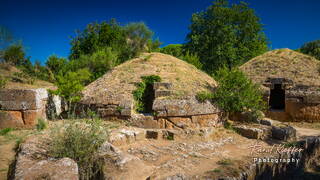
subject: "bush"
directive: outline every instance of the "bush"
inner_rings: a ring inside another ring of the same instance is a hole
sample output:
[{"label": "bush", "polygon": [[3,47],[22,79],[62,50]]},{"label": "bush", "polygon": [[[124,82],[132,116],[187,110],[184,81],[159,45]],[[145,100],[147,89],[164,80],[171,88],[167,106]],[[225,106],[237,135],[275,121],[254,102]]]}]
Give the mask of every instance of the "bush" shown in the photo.
[{"label": "bush", "polygon": [[70,61],[69,66],[71,70],[76,71],[80,69],[87,68],[91,74],[92,75],[90,81],[93,81],[97,79],[103,75],[115,66],[119,64],[118,60],[118,56],[117,52],[112,50],[113,49],[109,47],[107,48],[103,48],[98,50],[91,54],[87,55],[81,55],[78,59],[72,60]]},{"label": "bush", "polygon": [[36,129],[39,131],[41,131],[45,129],[46,129],[47,125],[47,123],[44,119],[40,118],[38,120],[37,126],[36,124]]},{"label": "bush", "polygon": [[6,78],[0,75],[0,89],[2,88],[6,88],[5,87],[8,81]]},{"label": "bush", "polygon": [[101,119],[89,119],[87,120],[71,120],[63,126],[56,127],[52,129],[51,134],[52,139],[50,145],[49,154],[56,158],[60,158],[67,157],[72,159],[76,161],[79,166],[80,179],[86,180],[89,179],[94,179],[100,169],[102,165],[99,161],[97,153],[99,147],[106,141],[107,137],[107,133],[101,125]]},{"label": "bush", "polygon": [[15,129],[12,128],[5,128],[0,130],[0,135],[3,136],[8,134],[9,133]]},{"label": "bush", "polygon": [[56,85],[58,86],[58,90],[53,93],[63,97],[67,100],[69,104],[75,102],[79,101],[81,97],[80,91],[84,88],[84,86],[90,79],[91,75],[88,69],[81,69],[75,72],[68,72],[65,74],[60,74],[57,76],[57,80]]},{"label": "bush", "polygon": [[247,112],[252,112],[252,113],[266,109],[266,104],[263,100],[262,92],[260,90],[258,85],[254,83],[246,77],[244,73],[237,69],[230,70],[226,68],[220,68],[215,75],[215,78],[218,82],[219,86],[213,94],[213,99],[218,105],[221,108],[228,113]]},{"label": "bush", "polygon": [[198,93],[197,92],[196,99],[201,102],[205,102],[207,100],[211,100],[213,98],[213,94],[209,92],[205,91],[202,91]]},{"label": "bush", "polygon": [[150,105],[152,106],[153,101],[154,97],[153,83],[156,82],[160,82],[161,80],[162,79],[158,76],[156,75],[153,75],[149,76],[142,76],[142,82],[141,82],[137,84],[137,88],[134,92],[133,90],[133,96],[136,102],[135,109],[136,111],[141,113],[146,112],[151,112]]}]

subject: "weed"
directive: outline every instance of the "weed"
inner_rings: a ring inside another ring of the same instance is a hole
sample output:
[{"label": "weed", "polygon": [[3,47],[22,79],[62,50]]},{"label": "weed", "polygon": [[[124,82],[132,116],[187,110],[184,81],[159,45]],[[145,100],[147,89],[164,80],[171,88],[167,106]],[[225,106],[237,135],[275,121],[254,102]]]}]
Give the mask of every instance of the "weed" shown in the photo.
[{"label": "weed", "polygon": [[210,172],[218,173],[222,172],[222,170],[217,168],[214,169]]},{"label": "weed", "polygon": [[71,120],[63,126],[52,128],[51,135],[52,139],[50,143],[49,154],[54,157],[57,158],[69,157],[77,162],[79,166],[79,172],[81,180],[93,179],[98,174],[102,167],[102,163],[97,155],[97,150],[107,138],[107,133],[101,125],[102,121],[99,119],[89,119],[85,120]]},{"label": "weed", "polygon": [[225,166],[233,165],[233,163],[230,159],[224,158],[226,159],[219,160],[217,163],[217,164]]},{"label": "weed", "polygon": [[5,128],[0,130],[0,135],[3,136],[8,134],[9,133],[15,129],[12,128]]},{"label": "weed", "polygon": [[47,126],[47,123],[44,119],[40,118],[39,117],[38,122],[36,126],[36,128],[39,132],[40,131],[44,130]]},{"label": "weed", "polygon": [[201,102],[205,102],[207,100],[211,100],[213,97],[212,93],[205,91],[200,91],[202,92],[198,92],[196,96],[197,100]]}]

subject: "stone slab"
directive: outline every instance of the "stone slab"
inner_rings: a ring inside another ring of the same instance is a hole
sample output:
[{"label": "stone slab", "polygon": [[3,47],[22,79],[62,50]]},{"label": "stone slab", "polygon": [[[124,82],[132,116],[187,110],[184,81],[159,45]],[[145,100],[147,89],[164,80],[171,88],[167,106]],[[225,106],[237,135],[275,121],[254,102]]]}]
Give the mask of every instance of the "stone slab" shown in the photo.
[{"label": "stone slab", "polygon": [[1,89],[0,92],[0,109],[5,110],[34,110],[39,109],[46,105],[44,103],[48,98],[48,93],[46,89],[40,88],[38,89]]},{"label": "stone slab", "polygon": [[13,128],[22,127],[24,126],[24,122],[22,117],[22,113],[19,111],[1,111],[0,109],[0,129],[7,128]]}]

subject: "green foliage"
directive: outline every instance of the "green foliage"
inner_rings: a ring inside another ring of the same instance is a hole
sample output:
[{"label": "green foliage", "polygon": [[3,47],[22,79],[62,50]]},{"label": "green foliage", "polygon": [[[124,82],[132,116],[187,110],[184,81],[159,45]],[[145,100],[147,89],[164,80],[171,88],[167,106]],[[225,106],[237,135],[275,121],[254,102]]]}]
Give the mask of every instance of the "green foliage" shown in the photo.
[{"label": "green foliage", "polygon": [[142,80],[143,81],[137,84],[137,89],[133,91],[133,96],[136,102],[135,107],[135,109],[136,111],[141,113],[146,112],[151,112],[150,105],[152,106],[153,101],[152,100],[154,95],[153,84],[155,82],[160,82],[161,80],[161,78],[159,76],[155,75],[152,75],[148,76],[142,76],[141,78]]},{"label": "green foliage", "polygon": [[193,54],[188,51],[184,51],[181,44],[170,44],[160,49],[160,52],[163,53],[171,55],[183,60],[189,63],[190,64],[194,65],[196,68],[201,69],[202,69],[202,64],[200,61],[199,57],[195,54]]},{"label": "green foliage", "polygon": [[82,32],[79,31],[77,35],[72,39],[71,44],[72,45],[70,59],[78,59],[82,55],[90,55],[99,50],[100,49],[111,48],[114,53],[118,55],[118,62],[122,63],[123,62],[138,55],[139,53],[144,51],[157,49],[160,45],[160,41],[158,40],[153,41],[152,38],[153,32],[143,23],[131,23],[126,26],[120,26],[114,18],[110,22],[94,23],[88,24],[85,30]]},{"label": "green foliage", "polygon": [[0,135],[3,136],[8,134],[9,133],[15,129],[12,128],[5,128],[0,130]]},{"label": "green foliage", "polygon": [[136,56],[141,52],[146,51],[148,43],[148,41],[152,39],[153,33],[143,22],[138,22],[140,23],[130,23],[124,27],[124,29],[126,36],[128,39],[128,41],[127,42],[129,47],[128,52],[132,57]]},{"label": "green foliage", "polygon": [[182,45],[180,44],[170,44],[160,49],[160,52],[163,53],[171,55],[175,57],[179,58],[183,56],[183,52]]},{"label": "green foliage", "polygon": [[191,21],[190,32],[187,36],[187,42],[184,47],[184,49],[189,51],[193,54],[198,54],[201,60],[204,70],[209,73],[215,72],[219,68],[225,65],[229,68],[234,67],[247,61],[256,56],[261,54],[267,50],[267,43],[260,20],[255,14],[254,10],[248,7],[246,3],[242,2],[238,4],[229,5],[228,0],[215,0],[212,5],[207,8],[207,10],[202,12],[193,14]]},{"label": "green foliage", "polygon": [[219,85],[213,94],[213,100],[217,103],[220,108],[229,113],[242,112],[246,112],[248,111],[255,112],[259,110],[263,110],[267,107],[264,101],[263,102],[263,97],[258,85],[253,83],[252,81],[247,78],[243,72],[235,68],[230,70],[226,67],[219,69],[215,75],[215,79],[218,81]]},{"label": "green foliage", "polygon": [[20,44],[12,44],[5,49],[3,53],[3,61],[9,63],[13,65],[22,66],[27,64],[30,63],[29,59],[25,58],[25,53],[22,45]]},{"label": "green foliage", "polygon": [[47,128],[47,123],[44,119],[40,118],[39,117],[38,122],[36,126],[36,129],[39,131],[41,131]]},{"label": "green foliage", "polygon": [[201,69],[202,69],[203,66],[199,59],[199,57],[195,54],[188,53],[190,52],[188,50],[185,54],[185,55],[182,56],[181,59],[189,63],[190,64],[194,65],[196,68]]},{"label": "green foliage", "polygon": [[117,52],[112,50],[112,48],[109,47],[105,48],[99,49],[91,54],[87,55],[81,55],[79,58],[75,60],[71,60],[68,66],[71,70],[75,71],[79,69],[88,68],[88,69],[92,76],[90,81],[91,81],[95,80],[103,75],[115,66],[119,64],[118,60],[118,56]]},{"label": "green foliage", "polygon": [[234,164],[231,159],[225,158],[226,159],[222,159],[217,162],[217,164],[225,166],[233,165]]},{"label": "green foliage", "polygon": [[8,81],[9,80],[1,75],[0,76],[0,89],[5,87]]},{"label": "green foliage", "polygon": [[49,154],[55,158],[59,158],[68,157],[76,161],[79,166],[80,179],[85,180],[90,179],[94,179],[96,175],[102,166],[97,155],[98,148],[107,140],[107,133],[101,125],[102,121],[99,119],[89,119],[87,120],[70,120],[63,126],[58,126],[52,129],[50,136],[52,139],[50,143]]},{"label": "green foliage", "polygon": [[65,98],[70,103],[79,101],[81,97],[80,91],[84,88],[84,86],[90,79],[91,74],[90,73],[88,69],[80,69],[75,72],[70,71],[65,74],[60,74],[57,76],[57,80],[56,84],[58,88],[55,92],[55,94],[59,95]]},{"label": "green foliage", "polygon": [[55,55],[50,55],[52,56],[49,56],[46,62],[46,66],[56,77],[61,71],[63,72],[67,71],[67,63],[68,63],[67,59],[63,58],[59,58],[59,57]]},{"label": "green foliage", "polygon": [[202,92],[198,92],[196,96],[196,99],[201,102],[205,102],[207,100],[212,100],[213,98],[213,94],[210,92],[204,91],[200,91]]},{"label": "green foliage", "polygon": [[320,40],[314,40],[316,41],[312,41],[304,44],[299,50],[299,52],[301,52],[305,54],[310,55],[318,59],[319,61],[320,59]]}]

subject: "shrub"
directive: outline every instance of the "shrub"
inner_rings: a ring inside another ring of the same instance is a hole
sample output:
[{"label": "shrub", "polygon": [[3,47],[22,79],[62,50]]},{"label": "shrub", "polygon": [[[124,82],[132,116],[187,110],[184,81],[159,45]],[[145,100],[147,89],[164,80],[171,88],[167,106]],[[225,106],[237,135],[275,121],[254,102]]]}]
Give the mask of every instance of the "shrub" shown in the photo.
[{"label": "shrub", "polygon": [[205,91],[200,91],[202,92],[198,92],[196,96],[197,100],[201,102],[205,102],[207,100],[211,100],[213,98],[213,94],[209,92]]},{"label": "shrub", "polygon": [[152,107],[152,105],[154,97],[153,98],[154,94],[153,86],[154,82],[160,82],[161,80],[161,78],[159,76],[155,75],[152,75],[148,76],[142,76],[142,82],[141,82],[137,84],[137,88],[134,92],[133,90],[133,96],[136,102],[135,109],[136,111],[141,113],[144,112],[150,112],[150,103]]},{"label": "shrub", "polygon": [[5,128],[0,130],[0,135],[3,136],[8,134],[9,133],[15,129],[12,128]]},{"label": "shrub", "polygon": [[45,129],[46,129],[47,125],[47,123],[44,119],[40,118],[38,120],[37,126],[36,124],[36,129],[39,131],[41,131]]},{"label": "shrub", "polygon": [[203,66],[201,62],[200,61],[199,57],[195,54],[188,53],[190,52],[188,51],[180,58],[182,59],[190,64],[194,65],[196,68],[201,69],[202,69],[202,65]]},{"label": "shrub", "polygon": [[80,179],[84,180],[89,179],[94,179],[100,169],[102,165],[99,160],[97,153],[99,147],[106,141],[107,137],[107,132],[102,128],[100,119],[90,119],[86,120],[71,120],[63,126],[56,127],[52,129],[51,134],[52,139],[50,145],[49,154],[55,158],[59,158],[68,157],[76,161],[79,166]]},{"label": "shrub", "polygon": [[218,105],[221,108],[228,113],[247,112],[249,111],[253,113],[260,110],[264,110],[266,108],[266,104],[263,100],[262,92],[260,90],[258,85],[254,83],[246,77],[244,73],[237,69],[232,69],[230,70],[226,68],[220,68],[215,75],[215,79],[218,81],[219,85],[213,95],[213,99]]},{"label": "shrub", "polygon": [[6,85],[8,81],[6,78],[0,75],[0,88],[5,88]]}]

